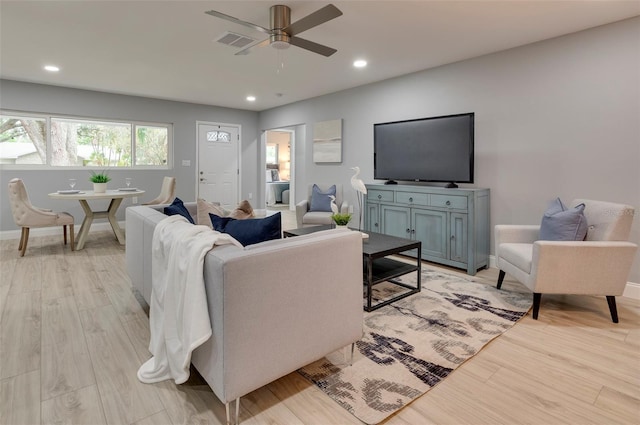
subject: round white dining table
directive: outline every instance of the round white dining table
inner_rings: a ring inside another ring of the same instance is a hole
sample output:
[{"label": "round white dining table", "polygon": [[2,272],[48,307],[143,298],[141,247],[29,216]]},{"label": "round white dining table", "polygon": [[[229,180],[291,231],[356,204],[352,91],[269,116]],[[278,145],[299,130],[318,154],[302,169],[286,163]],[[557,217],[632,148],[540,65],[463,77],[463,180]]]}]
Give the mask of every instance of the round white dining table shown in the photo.
[{"label": "round white dining table", "polygon": [[[92,223],[95,218],[107,218],[117,239],[121,245],[125,245],[125,236],[117,221],[116,216],[117,210],[124,199],[139,196],[145,193],[145,191],[137,189],[135,190],[108,190],[103,193],[97,193],[93,191],[60,191],[47,194],[51,199],[68,200],[78,200],[84,211],[85,216],[76,240],[76,250],[81,250],[83,248]],[[93,211],[89,205],[89,201],[98,200],[110,200],[107,211]]]}]

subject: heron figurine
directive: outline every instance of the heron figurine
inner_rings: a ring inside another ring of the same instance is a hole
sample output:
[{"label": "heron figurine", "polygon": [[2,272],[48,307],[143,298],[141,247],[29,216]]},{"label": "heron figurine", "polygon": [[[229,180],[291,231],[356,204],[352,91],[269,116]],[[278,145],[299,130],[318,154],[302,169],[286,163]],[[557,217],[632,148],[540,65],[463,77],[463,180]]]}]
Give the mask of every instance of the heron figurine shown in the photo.
[{"label": "heron figurine", "polygon": [[359,210],[358,211],[359,216],[358,229],[360,230],[363,219],[363,213],[362,209],[363,197],[367,193],[367,189],[363,181],[357,177],[360,175],[360,168],[357,166],[350,168],[356,172],[351,178],[351,183],[352,187],[356,192]]},{"label": "heron figurine", "polygon": [[339,209],[336,203],[336,197],[333,195],[329,195],[330,200],[331,198],[330,206],[332,213],[335,215],[339,214]]}]

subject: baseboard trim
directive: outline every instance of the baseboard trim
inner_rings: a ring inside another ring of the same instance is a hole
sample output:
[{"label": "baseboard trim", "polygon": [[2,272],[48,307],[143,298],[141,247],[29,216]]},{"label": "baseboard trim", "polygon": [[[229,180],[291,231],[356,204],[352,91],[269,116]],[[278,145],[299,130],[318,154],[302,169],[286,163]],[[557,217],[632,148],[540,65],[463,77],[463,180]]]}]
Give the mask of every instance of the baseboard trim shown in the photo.
[{"label": "baseboard trim", "polygon": [[[632,282],[627,282],[625,289],[622,296],[633,299],[640,300],[640,283]],[[492,254],[489,258],[489,263],[491,268],[496,268],[495,258]]]},{"label": "baseboard trim", "polygon": [[[61,226],[55,226],[53,227],[35,228],[31,228],[29,232],[29,236],[42,236],[61,235],[62,233]],[[4,231],[0,231],[0,240],[13,240],[11,239],[19,240],[21,236],[21,230],[17,229],[18,230]],[[94,232],[111,230],[110,223],[106,222],[94,223],[91,224],[90,233]],[[125,221],[119,221],[118,224],[123,230],[125,226]],[[81,226],[75,225],[76,235]]]}]

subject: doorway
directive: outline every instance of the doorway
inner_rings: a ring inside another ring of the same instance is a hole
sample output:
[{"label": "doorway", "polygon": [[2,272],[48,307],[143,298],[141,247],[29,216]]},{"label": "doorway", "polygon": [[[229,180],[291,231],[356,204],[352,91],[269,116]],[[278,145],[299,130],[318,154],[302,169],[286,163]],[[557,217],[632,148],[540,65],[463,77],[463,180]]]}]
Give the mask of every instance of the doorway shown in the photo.
[{"label": "doorway", "polygon": [[233,209],[239,203],[240,149],[240,127],[234,125],[203,122],[197,122],[197,145],[198,149],[197,156],[198,162],[197,167],[198,171],[197,182],[197,198],[202,198],[211,202],[219,202],[225,209]]},{"label": "doorway", "polygon": [[295,210],[295,184],[294,180],[295,168],[294,160],[295,138],[295,133],[293,129],[285,128],[280,129],[265,130],[263,139],[265,164],[265,182],[264,189],[265,193],[264,200],[267,208]]}]

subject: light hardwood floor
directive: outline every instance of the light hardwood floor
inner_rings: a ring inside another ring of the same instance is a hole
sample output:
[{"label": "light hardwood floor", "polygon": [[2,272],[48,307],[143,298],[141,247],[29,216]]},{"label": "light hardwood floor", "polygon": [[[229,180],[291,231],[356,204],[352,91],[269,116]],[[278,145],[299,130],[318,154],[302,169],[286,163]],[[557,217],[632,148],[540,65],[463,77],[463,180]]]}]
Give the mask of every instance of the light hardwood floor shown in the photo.
[{"label": "light hardwood floor", "polygon": [[[17,240],[0,241],[0,424],[224,424],[224,406],[195,372],[186,384],[176,385],[171,382],[149,385],[139,383],[135,371],[149,356],[147,348],[149,336],[148,319],[131,290],[124,263],[124,248],[117,244],[111,232],[92,233],[83,251],[72,252],[62,245],[61,236],[31,237],[25,258],[18,257]],[[638,424],[640,420],[640,302],[618,297],[620,324],[612,324],[604,297],[544,296],[538,322],[529,315],[451,374],[445,381],[384,422],[390,424]],[[362,423],[294,372],[241,398],[241,419],[243,424],[357,424]],[[477,275],[493,285],[498,271],[485,269]],[[289,212],[284,212],[285,229],[296,225]],[[518,283],[505,281],[505,290]]]}]

